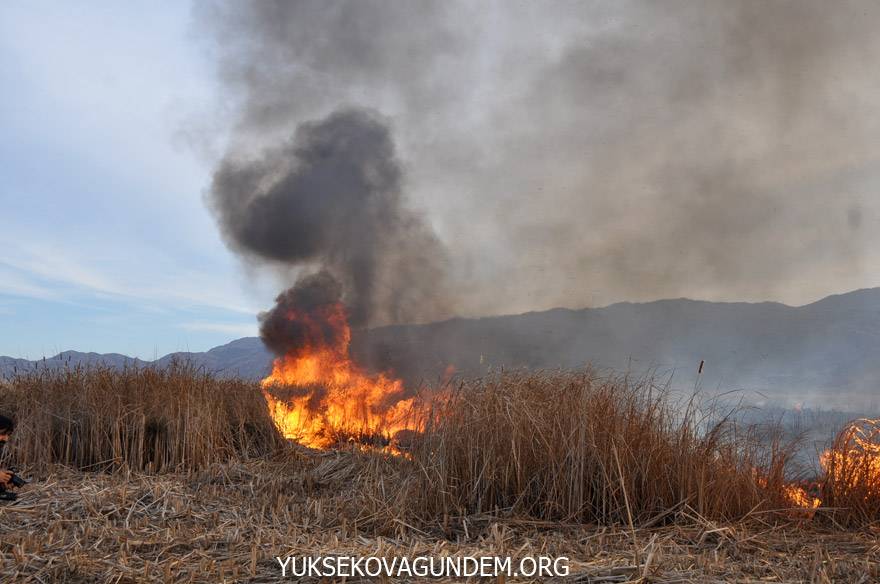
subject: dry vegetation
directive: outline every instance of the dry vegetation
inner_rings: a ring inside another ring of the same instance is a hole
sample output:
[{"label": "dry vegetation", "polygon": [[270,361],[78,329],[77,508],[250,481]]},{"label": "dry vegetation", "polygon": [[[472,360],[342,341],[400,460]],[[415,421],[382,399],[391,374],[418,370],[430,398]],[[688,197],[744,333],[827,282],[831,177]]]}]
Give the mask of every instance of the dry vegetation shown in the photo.
[{"label": "dry vegetation", "polygon": [[[284,442],[274,429],[258,384],[214,379],[183,365],[165,371],[92,369],[26,374],[0,389],[0,411],[15,414],[19,427],[7,454],[35,480],[23,489],[18,503],[0,505],[0,580],[43,582],[240,581],[273,582],[281,576],[273,556],[348,553],[364,555],[565,555],[571,558],[571,582],[878,581],[880,560],[870,507],[842,514],[846,483],[837,482],[837,509],[806,514],[792,510],[782,488],[787,449],[761,446],[754,436],[728,423],[712,423],[694,407],[675,408],[665,394],[645,381],[599,378],[589,373],[501,374],[463,384],[444,401],[421,438],[410,442],[405,457],[351,446],[335,451],[314,451]],[[841,528],[844,519],[859,527]]]},{"label": "dry vegetation", "polygon": [[825,505],[833,510],[832,519],[839,523],[852,524],[864,524],[877,521],[880,517],[880,427],[877,420],[858,420],[842,430],[835,440],[831,449],[823,455],[824,472],[821,481],[822,499]]},{"label": "dry vegetation", "polygon": [[187,365],[177,363],[166,369],[130,368],[120,371],[104,367],[41,370],[17,375],[0,395],[0,409],[15,418],[19,428],[10,447],[15,461],[29,466],[58,463],[80,469],[120,469],[166,471],[198,468],[211,463],[264,454],[280,446],[282,441],[266,413],[266,401],[252,382],[216,379]]},{"label": "dry vegetation", "polygon": [[[756,437],[722,421],[709,423],[709,414],[701,415],[692,401],[677,409],[662,388],[655,387],[648,379],[600,378],[588,371],[499,374],[461,385],[414,453],[414,460],[422,467],[424,506],[431,515],[479,513],[502,509],[544,520],[640,524],[674,519],[674,514],[686,506],[707,518],[737,520],[760,508],[777,507],[783,503],[779,487],[787,458],[785,447],[763,447]],[[443,489],[429,488],[433,485],[445,485]]]}]

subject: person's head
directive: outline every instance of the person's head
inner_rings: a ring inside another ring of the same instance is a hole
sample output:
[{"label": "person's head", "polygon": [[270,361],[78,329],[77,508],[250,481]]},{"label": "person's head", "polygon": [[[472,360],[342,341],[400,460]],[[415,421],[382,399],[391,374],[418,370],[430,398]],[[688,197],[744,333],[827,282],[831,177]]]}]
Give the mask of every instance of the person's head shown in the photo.
[{"label": "person's head", "polygon": [[5,416],[0,415],[0,443],[6,442],[14,430],[14,424],[13,420]]}]

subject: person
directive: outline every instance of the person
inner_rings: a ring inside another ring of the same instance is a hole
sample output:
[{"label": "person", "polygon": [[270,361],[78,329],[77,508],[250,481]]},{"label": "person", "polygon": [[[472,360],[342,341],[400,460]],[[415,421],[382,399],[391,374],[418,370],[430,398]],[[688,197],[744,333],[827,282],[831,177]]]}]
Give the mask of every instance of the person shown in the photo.
[{"label": "person", "polygon": [[[5,416],[0,415],[0,453],[14,430],[14,421]],[[8,490],[13,488],[12,480],[13,472],[7,469],[0,468],[0,490]]]}]

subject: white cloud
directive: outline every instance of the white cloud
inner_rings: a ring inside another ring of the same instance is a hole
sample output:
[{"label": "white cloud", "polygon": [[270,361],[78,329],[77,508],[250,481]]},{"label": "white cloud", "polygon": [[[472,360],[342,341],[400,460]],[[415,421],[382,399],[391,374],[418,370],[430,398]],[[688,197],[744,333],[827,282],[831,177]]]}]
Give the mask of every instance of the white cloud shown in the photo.
[{"label": "white cloud", "polygon": [[79,246],[76,251],[48,238],[39,239],[32,234],[17,234],[13,225],[0,225],[0,245],[6,252],[0,268],[5,265],[8,269],[0,272],[0,290],[28,297],[47,299],[62,299],[57,289],[59,285],[65,285],[90,295],[141,300],[179,307],[184,306],[205,306],[242,314],[253,315],[259,311],[259,303],[246,297],[241,290],[239,275],[233,272],[234,279],[229,276],[234,264],[217,266],[214,261],[209,268],[220,268],[216,271],[195,269],[183,263],[187,258],[165,258],[158,250],[140,249],[135,242],[124,243],[92,249]]},{"label": "white cloud", "polygon": [[0,262],[0,294],[30,298],[53,300],[59,299],[57,293],[50,289],[40,285],[21,275],[9,269],[5,269],[2,262]]}]

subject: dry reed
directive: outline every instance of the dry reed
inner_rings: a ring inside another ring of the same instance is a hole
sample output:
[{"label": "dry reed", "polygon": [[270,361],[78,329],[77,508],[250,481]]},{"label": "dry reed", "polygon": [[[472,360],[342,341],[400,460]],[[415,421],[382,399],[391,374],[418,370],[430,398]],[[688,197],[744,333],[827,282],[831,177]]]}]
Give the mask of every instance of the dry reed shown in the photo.
[{"label": "dry reed", "polygon": [[[690,401],[680,406],[650,380],[598,375],[587,372],[504,372],[461,383],[454,391],[444,392],[420,436],[409,435],[403,457],[371,452],[362,453],[359,466],[346,465],[347,480],[359,493],[349,514],[378,532],[392,532],[400,522],[416,522],[428,529],[447,530],[461,518],[481,514],[566,522],[641,525],[673,522],[693,515],[711,520],[732,520],[794,506],[785,488],[790,449],[724,419],[713,421]],[[0,413],[12,413],[19,424],[7,453],[15,462],[33,469],[58,463],[80,469],[121,469],[150,472],[188,471],[230,461],[264,456],[286,445],[271,420],[258,383],[213,377],[185,364],[177,363],[165,369],[143,368],[112,369],[104,367],[47,369],[19,374],[0,388]],[[836,465],[823,482],[823,507],[835,507],[841,520],[875,520],[880,512],[875,475],[867,476],[863,467]],[[846,440],[839,440],[837,448],[853,448]]]},{"label": "dry reed", "polygon": [[267,413],[267,407],[258,384],[240,380],[218,379],[184,363],[175,363],[164,369],[130,367],[120,370],[99,366],[36,370],[17,375],[0,389],[0,412],[11,413],[17,421],[17,427],[6,453],[17,463],[29,466],[57,463],[81,469],[123,469],[161,471],[193,469],[217,462],[269,453],[284,443]]},{"label": "dry reed", "polygon": [[[394,531],[382,536],[357,519],[366,511],[355,503],[363,496],[350,479],[361,474],[365,456],[361,452],[298,453],[294,461],[279,459],[215,465],[184,474],[84,473],[59,467],[24,488],[16,505],[0,505],[0,581],[29,583],[276,582],[283,580],[275,556],[301,555],[408,556],[548,556],[569,558],[570,577],[551,581],[609,583],[638,581],[667,584],[729,582],[876,582],[880,576],[880,552],[873,532],[832,530],[810,525],[717,524],[694,516],[688,523],[636,530],[538,521],[512,517],[470,516],[454,532],[444,533],[396,522]],[[510,578],[508,582],[539,582],[534,578]],[[432,582],[458,582],[462,579],[440,578]]]},{"label": "dry reed", "polygon": [[[420,436],[410,436],[403,457],[353,444],[339,451],[318,451],[282,444],[257,383],[217,379],[178,363],[167,370],[90,368],[26,373],[0,388],[0,412],[13,414],[19,423],[9,450],[32,479],[15,503],[0,506],[0,578],[26,582],[164,582],[277,581],[280,574],[273,556],[296,554],[415,555],[544,554],[570,556],[573,582],[832,581],[873,581],[880,576],[880,560],[872,532],[828,530],[830,524],[773,514],[782,506],[787,450],[774,445],[764,450],[755,436],[724,420],[711,422],[691,402],[678,409],[666,393],[644,380],[597,376],[590,372],[502,373],[463,383],[443,399]],[[115,473],[82,472],[75,469],[113,469]]]},{"label": "dry reed", "polygon": [[437,415],[410,454],[421,478],[411,491],[410,504],[432,517],[500,511],[547,520],[633,524],[671,520],[686,507],[700,516],[715,519],[738,519],[762,508],[786,506],[781,489],[787,458],[785,448],[764,448],[755,437],[724,420],[710,424],[690,401],[683,409],[675,407],[666,392],[646,380],[633,381],[625,377],[600,377],[590,372],[502,373],[462,384]]}]

